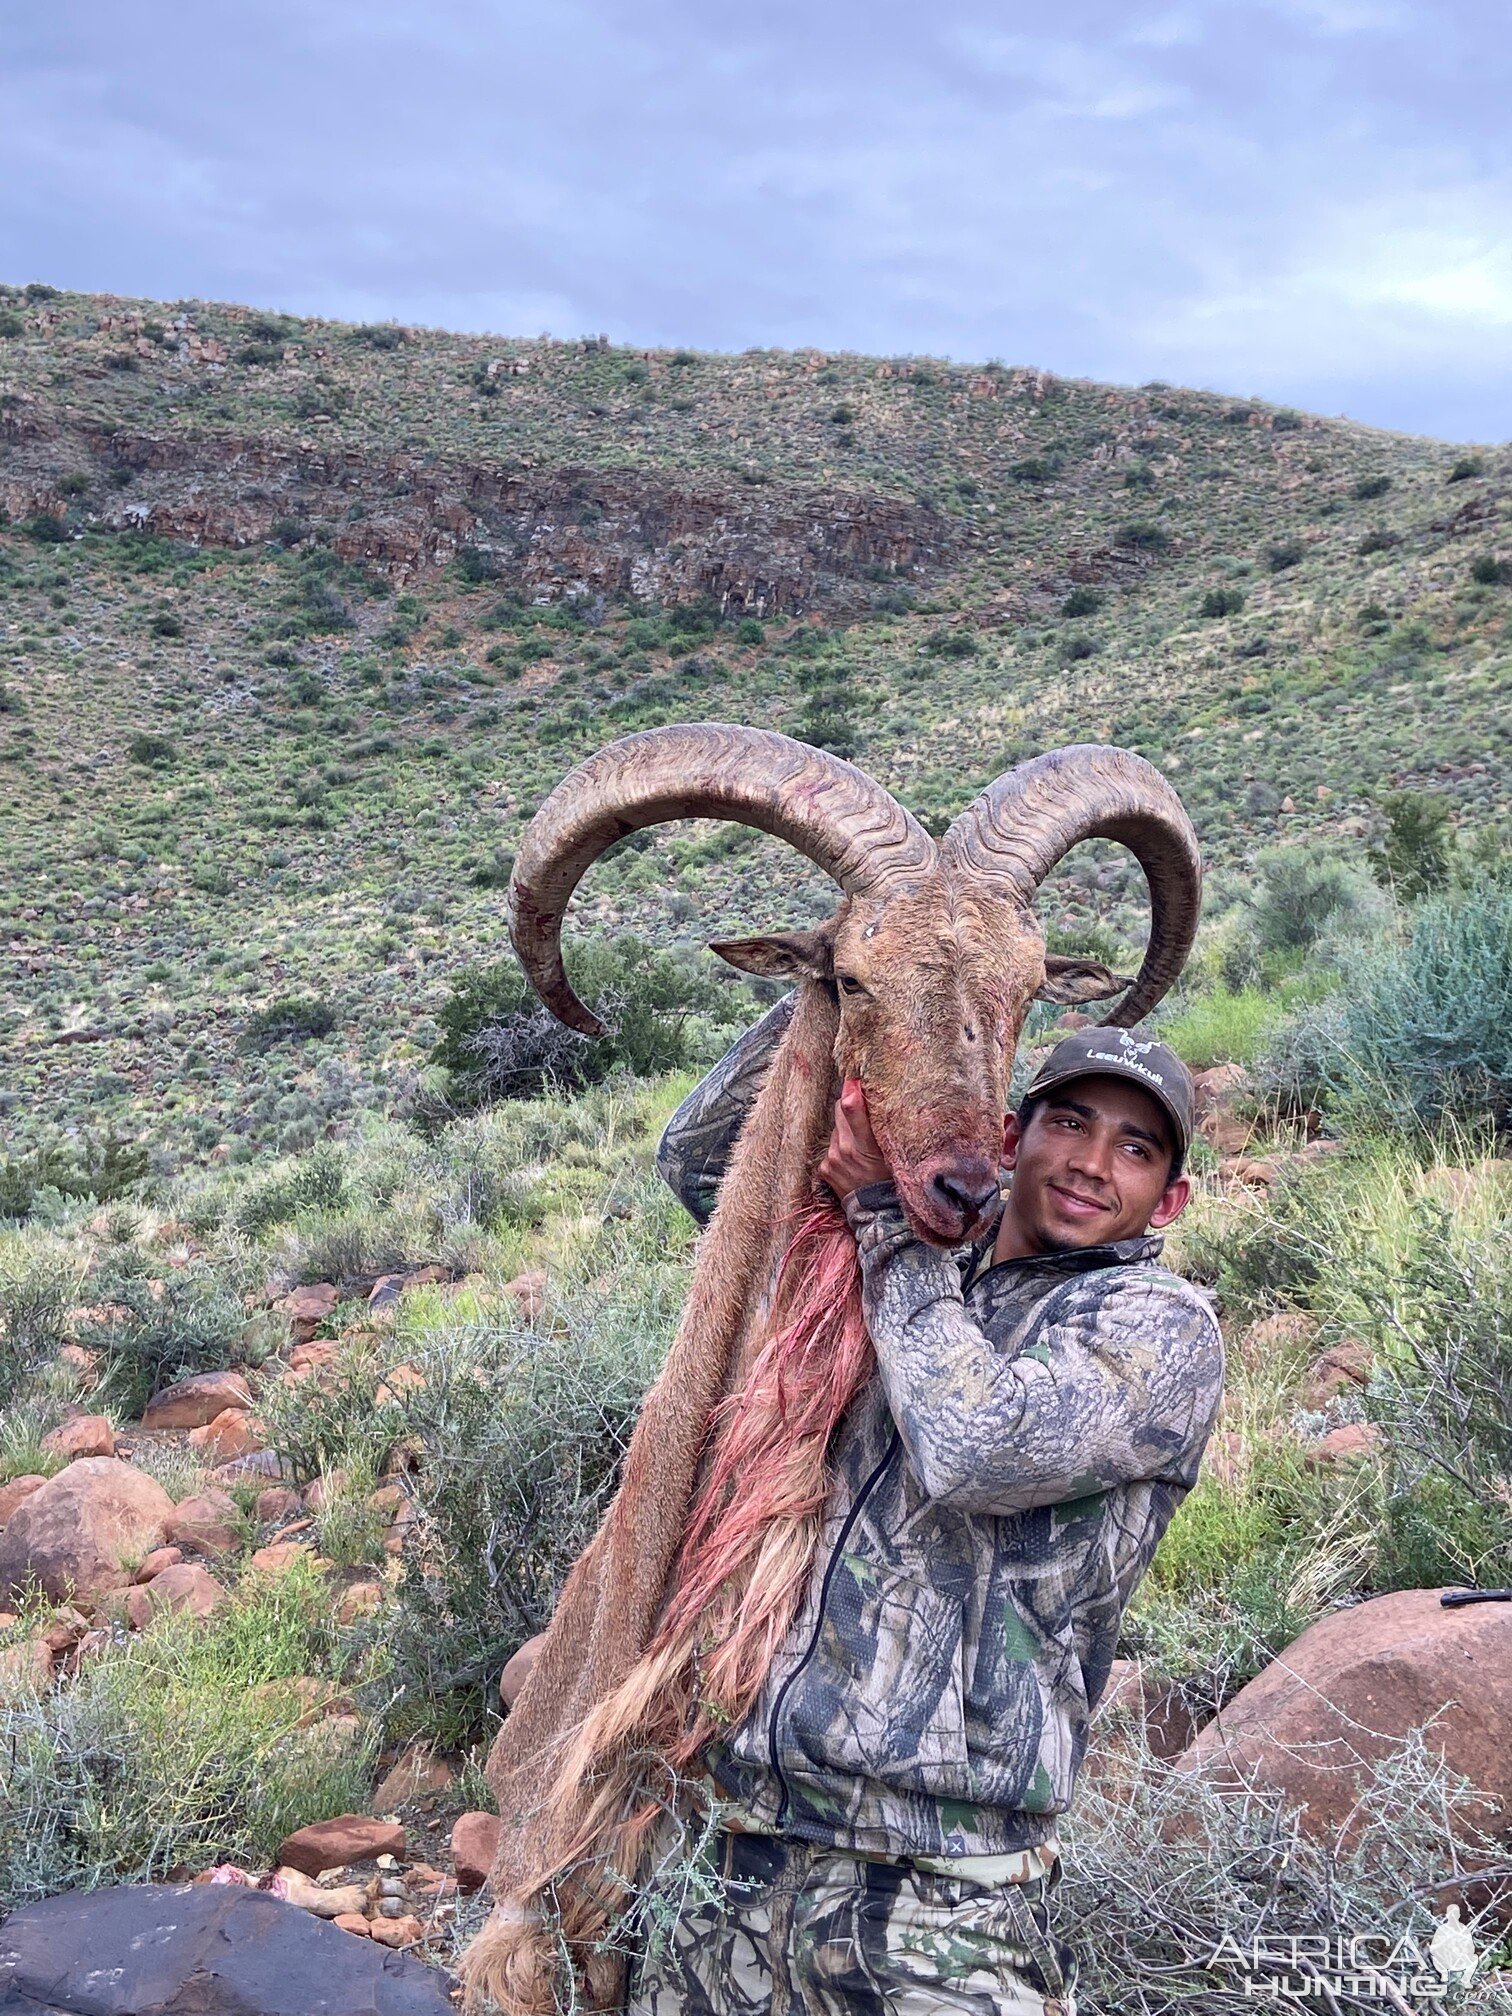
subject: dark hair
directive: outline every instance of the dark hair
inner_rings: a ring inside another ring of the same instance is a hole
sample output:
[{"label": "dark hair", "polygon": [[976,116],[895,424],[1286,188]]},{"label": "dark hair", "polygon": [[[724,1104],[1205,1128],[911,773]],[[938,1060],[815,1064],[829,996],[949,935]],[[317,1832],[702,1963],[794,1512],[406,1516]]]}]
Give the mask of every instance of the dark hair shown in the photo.
[{"label": "dark hair", "polygon": [[[1032,1098],[1025,1098],[1016,1110],[1021,1132],[1027,1129],[1035,1112],[1049,1100],[1059,1088],[1053,1087],[1048,1091]],[[1162,1118],[1166,1125],[1171,1142],[1171,1162],[1166,1181],[1168,1186],[1179,1178],[1183,1172],[1184,1157],[1179,1144],[1175,1139],[1169,1116],[1161,1107]],[[1112,1074],[1088,1073],[1092,1076]]]}]

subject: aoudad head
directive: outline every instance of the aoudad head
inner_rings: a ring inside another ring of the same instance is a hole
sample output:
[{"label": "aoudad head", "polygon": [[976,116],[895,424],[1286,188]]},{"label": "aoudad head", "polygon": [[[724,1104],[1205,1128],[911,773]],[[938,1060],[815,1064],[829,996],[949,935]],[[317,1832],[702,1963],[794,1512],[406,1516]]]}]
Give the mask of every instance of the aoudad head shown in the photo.
[{"label": "aoudad head", "polygon": [[[1078,1005],[1122,996],[1107,1022],[1132,1027],[1162,998],[1181,970],[1196,931],[1201,874],[1195,834],[1174,790],[1149,762],[1129,751],[1087,743],[1057,750],[1003,774],[966,808],[937,842],[884,788],[848,762],[774,732],[720,724],[686,724],[623,737],[577,766],[544,801],[522,839],[510,885],[511,935],[525,971],[546,1006],[566,1024],[591,1036],[603,1027],[573,991],[562,966],[561,929],[569,899],[585,871],[614,841],[651,824],[691,817],[720,817],[762,829],[791,843],[836,881],[841,901],[821,926],[715,943],[711,949],[746,972],[822,984],[837,1004],[836,1076],[859,1078],[908,1218],[922,1238],[950,1246],[983,1231],[996,1205],[999,1155],[1014,1052],[1032,1000]],[[1140,972],[1131,982],[1093,961],[1049,956],[1034,911],[1035,890],[1072,846],[1095,836],[1126,844],[1143,866],[1151,894],[1151,933]]]}]

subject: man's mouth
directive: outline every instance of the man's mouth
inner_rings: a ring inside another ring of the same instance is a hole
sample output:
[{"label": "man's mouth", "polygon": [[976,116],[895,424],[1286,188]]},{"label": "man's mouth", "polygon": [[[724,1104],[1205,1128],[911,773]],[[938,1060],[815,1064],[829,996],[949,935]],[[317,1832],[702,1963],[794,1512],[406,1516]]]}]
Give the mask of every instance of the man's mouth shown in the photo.
[{"label": "man's mouth", "polygon": [[1108,1207],[1098,1199],[1088,1197],[1067,1189],[1051,1181],[1047,1186],[1054,1195],[1064,1213],[1071,1217],[1088,1218],[1102,1214]]}]

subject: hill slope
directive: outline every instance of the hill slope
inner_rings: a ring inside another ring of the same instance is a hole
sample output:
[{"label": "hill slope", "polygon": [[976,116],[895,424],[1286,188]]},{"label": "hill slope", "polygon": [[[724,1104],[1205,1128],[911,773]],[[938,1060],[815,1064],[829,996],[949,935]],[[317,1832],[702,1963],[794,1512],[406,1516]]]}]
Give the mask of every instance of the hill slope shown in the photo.
[{"label": "hill slope", "polygon": [[[562,770],[611,735],[673,719],[722,718],[779,726],[853,755],[934,824],[1004,766],[1061,742],[1100,738],[1142,749],[1179,783],[1215,866],[1218,903],[1257,846],[1322,831],[1358,840],[1383,787],[1439,789],[1471,826],[1502,816],[1512,630],[1512,451],[1481,455],[1204,393],[1070,383],[1038,371],[799,353],[714,357],[305,322],[196,303],[166,307],[29,288],[0,297],[0,751],[5,758],[3,980],[11,1004],[0,1086],[16,1139],[53,1126],[112,1123],[177,1150],[301,1143],[363,1106],[380,1106],[433,1040],[432,1012],[454,967],[503,951],[502,882],[519,827]],[[588,888],[584,919],[696,937],[813,914],[825,893],[780,850],[729,829],[683,827],[600,865]],[[1071,942],[1104,920],[1137,934],[1138,871],[1089,849],[1058,881],[1046,917]],[[239,1047],[249,1016],[291,993],[323,996],[335,1013],[328,1035],[258,1055]]]}]

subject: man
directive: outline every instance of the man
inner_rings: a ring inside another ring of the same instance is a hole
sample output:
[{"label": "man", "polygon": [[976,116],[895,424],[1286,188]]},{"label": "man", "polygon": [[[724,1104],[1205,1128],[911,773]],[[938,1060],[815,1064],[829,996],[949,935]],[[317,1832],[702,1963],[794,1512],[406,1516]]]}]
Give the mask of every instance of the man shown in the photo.
[{"label": "man", "polygon": [[[1075,1954],[1053,1933],[1047,1904],[1060,1873],[1054,1821],[1069,1805],[1092,1709],[1106,1682],[1123,1613],[1175,1508],[1193,1484],[1222,1390],[1222,1344],[1207,1300],[1157,1263],[1159,1236],[1187,1205],[1192,1081],[1170,1049],[1138,1034],[1089,1028],[1057,1044],[1004,1127],[1004,1165],[1013,1176],[997,1227],[982,1243],[947,1253],[917,1240],[900,1208],[855,1081],[844,1085],[821,1172],[856,1235],[878,1374],[847,1414],[831,1452],[833,1484],[810,1586],[754,1709],[708,1759],[724,1808],[715,1903],[684,1910],[631,1978],[633,2016],[754,2016],[767,2009],[893,2016],[1074,2016]],[[752,1029],[674,1115],[659,1152],[660,1169],[695,1217],[706,1223],[733,1143],[791,1011],[791,996]]]}]

